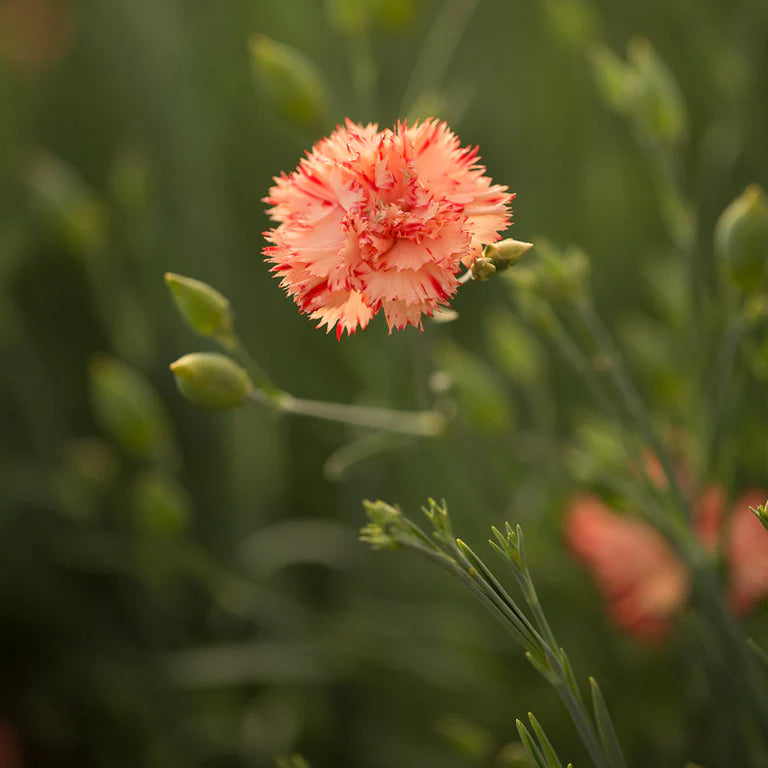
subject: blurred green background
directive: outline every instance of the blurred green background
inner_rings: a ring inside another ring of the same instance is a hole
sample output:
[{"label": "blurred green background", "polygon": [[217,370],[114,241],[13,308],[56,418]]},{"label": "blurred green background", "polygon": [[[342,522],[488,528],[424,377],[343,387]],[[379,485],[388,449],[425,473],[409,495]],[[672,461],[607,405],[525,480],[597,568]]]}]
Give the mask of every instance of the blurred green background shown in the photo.
[{"label": "blurred green background", "polygon": [[[692,655],[674,638],[661,647],[643,647],[612,628],[586,575],[564,551],[561,522],[564,500],[600,457],[576,447],[592,417],[581,381],[520,318],[503,279],[465,286],[453,303],[460,320],[388,336],[383,318],[342,343],[315,330],[284,295],[260,258],[267,221],[262,201],[275,174],[293,169],[306,148],[346,117],[387,127],[406,115],[444,117],[466,144],[478,144],[491,176],[517,193],[512,234],[519,239],[578,245],[590,254],[595,300],[622,342],[662,422],[698,435],[700,387],[712,358],[706,340],[721,315],[711,237],[717,215],[751,182],[768,181],[768,5],[762,0],[652,0],[637,5],[593,0],[0,0],[0,766],[268,766],[277,755],[300,751],[317,767],[524,765],[513,721],[533,709],[562,754],[582,766],[588,761],[558,701],[490,617],[444,575],[399,554],[371,554],[357,540],[363,498],[386,498],[414,514],[427,496],[447,499],[459,534],[481,546],[490,525],[509,518],[526,526],[530,562],[551,617],[579,674],[598,677],[634,765],[730,765],[733,744],[710,728],[718,705]],[[225,415],[200,413],[178,396],[167,364],[187,351],[212,348],[186,328],[168,297],[162,277],[167,270],[205,280],[231,299],[242,339],[273,380],[298,397],[418,409],[438,398],[457,413],[445,437],[394,441],[376,456],[348,462],[355,429],[251,408]],[[735,490],[765,482],[763,351],[746,377],[722,452],[698,458],[698,472]],[[248,43],[258,34],[293,47],[308,95],[253,62]],[[645,103],[628,105],[618,77],[631,64],[653,70]],[[448,370],[454,386],[439,391],[433,371]]]}]

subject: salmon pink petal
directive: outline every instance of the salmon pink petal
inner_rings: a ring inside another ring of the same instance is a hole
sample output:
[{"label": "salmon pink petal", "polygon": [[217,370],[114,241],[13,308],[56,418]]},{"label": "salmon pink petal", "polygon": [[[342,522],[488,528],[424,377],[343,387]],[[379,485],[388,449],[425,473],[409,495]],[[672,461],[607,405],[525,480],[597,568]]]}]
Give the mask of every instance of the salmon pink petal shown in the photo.
[{"label": "salmon pink petal", "polygon": [[725,553],[729,568],[730,578],[728,589],[728,599],[731,608],[736,615],[745,615],[768,595],[768,533],[754,514],[749,508],[765,503],[768,494],[763,489],[751,489],[740,496],[733,506],[728,526]]},{"label": "salmon pink petal", "polygon": [[614,513],[597,498],[590,496],[577,496],[569,503],[566,519],[566,536],[570,548],[587,567],[605,598],[612,618],[619,627],[636,635],[648,638],[660,638],[671,629],[671,620],[687,601],[690,586],[687,571],[663,537],[654,529],[641,521]]},{"label": "salmon pink petal", "polygon": [[315,311],[310,315],[312,319],[320,320],[318,327],[327,326],[328,332],[336,326],[338,339],[345,329],[349,335],[355,332],[358,327],[365,328],[375,312],[365,303],[362,295],[356,291],[344,292],[328,292],[321,308]]},{"label": "salmon pink petal", "polygon": [[713,485],[706,488],[699,496],[694,511],[694,529],[699,540],[707,550],[712,551],[716,549],[720,535],[726,503],[726,491],[722,485]]}]

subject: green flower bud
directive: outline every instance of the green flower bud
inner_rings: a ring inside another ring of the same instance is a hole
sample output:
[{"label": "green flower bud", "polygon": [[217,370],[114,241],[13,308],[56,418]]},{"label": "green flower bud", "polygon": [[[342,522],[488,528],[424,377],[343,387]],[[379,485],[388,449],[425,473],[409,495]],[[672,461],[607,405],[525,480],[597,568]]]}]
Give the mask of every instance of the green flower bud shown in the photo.
[{"label": "green flower bud", "polygon": [[547,23],[554,36],[562,42],[578,51],[588,45],[599,36],[600,21],[592,5],[584,0],[545,0],[543,7]]},{"label": "green flower bud", "polygon": [[37,151],[28,169],[28,182],[34,203],[46,222],[75,252],[90,255],[102,252],[107,243],[107,212],[104,204],[86,183],[76,169],[57,157],[44,151]]},{"label": "green flower bud", "polygon": [[634,73],[625,61],[607,47],[599,43],[595,43],[590,49],[589,56],[597,88],[606,104],[611,108],[621,113],[627,113],[634,90]]},{"label": "green flower bud", "polygon": [[501,271],[510,267],[517,263],[522,257],[526,253],[533,247],[532,243],[525,242],[512,239],[506,239],[493,244],[486,245],[483,252],[483,256],[487,259],[491,261],[497,271]]},{"label": "green flower bud", "polygon": [[170,365],[180,392],[192,403],[202,408],[217,410],[234,408],[240,406],[254,387],[246,371],[229,358],[218,353],[192,353],[184,356]]},{"label": "green flower bud", "polygon": [[628,48],[628,59],[635,73],[633,98],[631,103],[636,124],[640,132],[664,145],[673,146],[684,142],[687,136],[687,118],[685,105],[678,83],[672,73],[648,40],[644,38],[635,38],[630,41]]},{"label": "green flower bud", "polygon": [[256,35],[251,38],[249,46],[253,65],[276,107],[288,119],[304,127],[317,128],[323,121],[327,112],[328,92],[320,71],[315,64],[296,48],[275,41],[263,35]]},{"label": "green flower bud", "polygon": [[203,282],[171,273],[166,273],[165,281],[180,312],[189,325],[199,334],[206,337],[213,337],[230,349],[234,344],[233,331],[233,317],[228,299],[210,286]]},{"label": "green flower bud", "polygon": [[476,258],[471,267],[473,279],[480,281],[488,280],[497,270],[495,265],[486,257]]},{"label": "green flower bud", "polygon": [[105,431],[128,452],[140,458],[161,458],[168,455],[170,448],[170,432],[169,421],[164,407],[157,394],[147,380],[138,372],[118,360],[104,356],[98,356],[91,361],[89,367],[92,405],[95,416]]},{"label": "green flower bud", "polygon": [[[573,303],[583,299],[589,295],[589,283],[590,263],[585,253],[576,247],[570,246],[561,251],[547,242],[541,242],[537,247],[537,258],[535,264],[535,281],[531,286],[545,301]],[[515,269],[509,276],[514,276],[519,270]]]},{"label": "green flower bud", "polygon": [[752,184],[724,210],[717,223],[715,231],[715,248],[727,278],[744,293],[750,293],[761,289],[765,286],[766,266],[768,259],[768,203],[765,192],[760,186]]},{"label": "green flower bud", "polygon": [[361,34],[369,26],[372,9],[372,3],[361,0],[326,0],[325,4],[327,17],[332,28],[338,33],[352,37]]},{"label": "green flower bud", "polygon": [[589,54],[597,86],[607,104],[613,109],[629,118],[640,136],[662,146],[673,147],[685,141],[687,134],[687,119],[686,108],[676,79],[648,40],[644,38],[633,38],[628,47],[628,58],[626,62],[601,43],[593,43]]}]

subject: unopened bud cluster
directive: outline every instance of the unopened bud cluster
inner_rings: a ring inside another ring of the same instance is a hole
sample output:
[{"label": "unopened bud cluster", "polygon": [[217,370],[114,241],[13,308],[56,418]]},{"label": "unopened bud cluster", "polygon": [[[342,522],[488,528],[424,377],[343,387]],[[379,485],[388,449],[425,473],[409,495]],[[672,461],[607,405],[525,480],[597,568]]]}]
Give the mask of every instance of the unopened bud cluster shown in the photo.
[{"label": "unopened bud cluster", "polygon": [[768,529],[768,511],[766,508],[768,505],[768,500],[766,503],[762,504],[757,507],[750,507],[750,509],[756,516],[760,522],[767,531]]},{"label": "unopened bud cluster", "polygon": [[471,268],[473,279],[483,281],[488,279],[497,272],[504,271],[518,262],[526,252],[532,248],[534,244],[512,239],[506,239],[495,243],[484,246],[482,257],[475,260]]}]

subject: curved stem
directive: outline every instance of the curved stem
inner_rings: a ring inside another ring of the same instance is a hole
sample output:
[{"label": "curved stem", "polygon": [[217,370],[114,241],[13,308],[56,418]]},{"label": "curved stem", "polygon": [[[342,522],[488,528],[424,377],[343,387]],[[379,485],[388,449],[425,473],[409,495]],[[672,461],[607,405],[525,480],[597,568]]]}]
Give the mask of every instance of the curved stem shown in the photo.
[{"label": "curved stem", "polygon": [[284,392],[278,392],[274,397],[257,390],[250,392],[249,398],[252,402],[274,408],[281,412],[307,416],[366,428],[419,436],[436,436],[442,433],[447,423],[446,418],[437,411],[402,411],[383,408],[301,399]]},{"label": "curved stem", "polygon": [[254,383],[265,396],[274,401],[281,394],[281,390],[275,385],[256,361],[249,352],[238,337],[234,337],[230,340],[218,340],[222,347],[234,354],[244,365]]},{"label": "curved stem", "polygon": [[748,326],[741,314],[730,320],[724,329],[716,352],[714,385],[710,391],[710,424],[706,452],[707,461],[711,460],[719,434],[726,404],[726,396],[735,366],[739,345]]}]

